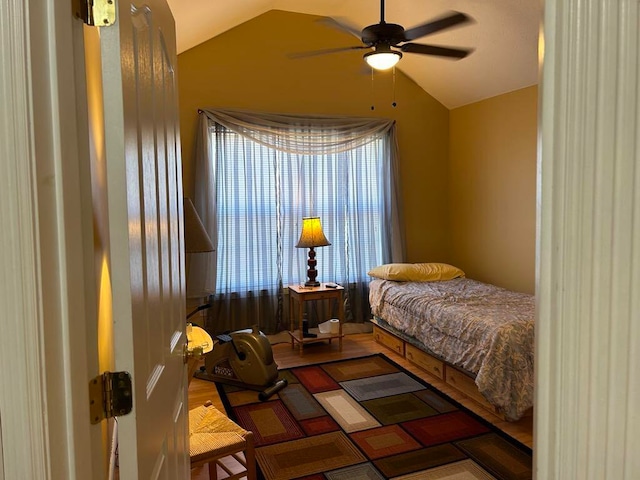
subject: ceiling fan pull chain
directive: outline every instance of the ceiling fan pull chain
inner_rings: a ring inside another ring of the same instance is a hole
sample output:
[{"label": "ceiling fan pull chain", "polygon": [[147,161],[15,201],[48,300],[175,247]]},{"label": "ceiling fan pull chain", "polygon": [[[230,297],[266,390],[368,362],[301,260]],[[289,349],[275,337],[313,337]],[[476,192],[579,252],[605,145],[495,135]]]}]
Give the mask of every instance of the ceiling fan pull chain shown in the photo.
[{"label": "ceiling fan pull chain", "polygon": [[372,102],[371,109],[372,111],[375,110],[375,105],[374,107],[375,100],[374,81],[374,70],[375,69],[371,68],[371,94]]},{"label": "ceiling fan pull chain", "polygon": [[396,99],[396,69],[394,65],[392,75],[393,75],[392,80],[392,106],[395,108],[397,106]]}]

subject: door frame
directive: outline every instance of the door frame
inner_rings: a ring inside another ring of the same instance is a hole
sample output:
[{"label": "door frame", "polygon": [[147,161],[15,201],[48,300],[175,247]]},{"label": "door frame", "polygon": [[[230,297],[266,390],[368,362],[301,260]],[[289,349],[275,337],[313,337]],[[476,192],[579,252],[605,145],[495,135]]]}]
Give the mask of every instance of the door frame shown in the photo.
[{"label": "door frame", "polygon": [[93,242],[90,188],[90,173],[81,113],[86,106],[76,102],[84,90],[82,75],[77,77],[75,67],[83,50],[81,22],[71,16],[71,3],[48,0],[14,1],[2,3],[3,18],[10,19],[0,31],[3,49],[0,65],[0,85],[4,94],[5,106],[0,112],[0,138],[4,156],[0,181],[0,216],[3,220],[1,263],[3,274],[0,296],[4,334],[0,336],[0,359],[3,366],[0,378],[0,410],[4,452],[0,477],[13,478],[78,479],[103,477],[101,427],[89,425],[88,382],[96,365],[97,343],[90,341],[88,327],[95,316],[95,300],[92,250]]},{"label": "door frame", "polygon": [[[0,53],[0,89],[5,95],[5,108],[0,109],[0,216],[3,221],[0,256],[0,308],[2,312],[4,334],[0,336],[0,422],[3,440],[0,478],[84,479],[101,477],[93,474],[104,470],[95,466],[98,435],[89,427],[86,386],[96,353],[96,346],[87,341],[87,319],[93,314],[94,294],[84,280],[93,281],[86,251],[91,246],[86,201],[86,153],[79,129],[76,81],[70,52],[77,56],[79,46],[77,21],[70,14],[70,3],[51,0],[12,0],[0,4],[3,18],[9,19],[0,30],[0,40],[5,48]],[[536,447],[554,439],[536,458],[536,471],[549,473],[553,479],[555,458],[552,450],[562,439],[552,433],[560,426],[556,416],[549,410],[551,381],[560,379],[561,371],[551,378],[537,371],[538,383],[545,387],[536,396],[544,417],[538,413]],[[561,9],[560,0],[546,0],[546,28],[555,27],[555,40],[567,33],[568,17],[578,18],[600,1],[572,2],[571,9]],[[547,370],[553,359],[564,354],[575,357],[589,350],[589,342],[578,338],[570,352],[557,340],[537,353],[538,366]],[[545,294],[542,307],[549,307],[552,303],[550,292],[554,287],[554,273],[563,270],[565,259],[559,258],[552,269],[547,256],[539,265],[538,290]],[[551,339],[549,327],[555,321],[555,332],[569,319],[569,325],[580,322],[579,311],[574,311],[560,321],[544,311],[543,334]],[[539,201],[546,213],[573,214],[561,205],[552,205],[552,191],[542,190]],[[541,85],[545,97],[555,82],[561,83],[563,72],[549,64]],[[538,221],[539,246],[549,248],[552,237],[544,218]],[[543,103],[547,121],[563,105]],[[542,161],[553,161],[557,153],[551,148],[540,153]],[[579,49],[578,39],[569,38],[563,49]],[[561,397],[555,408],[569,404],[570,397]],[[571,129],[578,130],[586,120],[578,119]],[[548,41],[545,55],[558,48]]]},{"label": "door frame", "polygon": [[544,56],[539,107],[537,240],[536,263],[536,375],[534,451],[535,470],[539,479],[595,478],[636,479],[640,468],[637,446],[640,441],[640,416],[636,413],[640,397],[637,368],[640,351],[640,331],[638,327],[640,279],[640,181],[638,133],[640,129],[640,36],[638,32],[639,0],[604,2],[597,0],[546,0],[540,47]]}]

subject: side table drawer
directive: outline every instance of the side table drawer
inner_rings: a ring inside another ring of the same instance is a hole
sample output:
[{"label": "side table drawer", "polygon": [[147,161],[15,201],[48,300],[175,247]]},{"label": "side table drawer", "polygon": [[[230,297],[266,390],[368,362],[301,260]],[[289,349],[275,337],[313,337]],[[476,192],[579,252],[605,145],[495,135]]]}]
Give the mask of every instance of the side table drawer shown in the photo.
[{"label": "side table drawer", "polygon": [[406,358],[410,361],[429,373],[443,380],[445,379],[444,370],[444,366],[443,362],[426,353],[410,344],[406,344]]},{"label": "side table drawer", "polygon": [[400,339],[392,335],[380,328],[373,324],[373,336],[375,341],[387,347],[394,351],[400,355],[404,356],[404,342]]}]

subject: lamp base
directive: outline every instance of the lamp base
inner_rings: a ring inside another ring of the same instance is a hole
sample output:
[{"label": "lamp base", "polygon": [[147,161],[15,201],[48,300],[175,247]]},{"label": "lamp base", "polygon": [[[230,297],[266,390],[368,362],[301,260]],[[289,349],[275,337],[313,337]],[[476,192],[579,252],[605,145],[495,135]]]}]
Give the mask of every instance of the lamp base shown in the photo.
[{"label": "lamp base", "polygon": [[316,266],[317,262],[315,258],[316,254],[314,247],[310,247],[309,249],[307,266],[308,265],[307,275],[308,279],[305,283],[305,287],[316,287],[320,286],[320,282],[316,281],[317,273]]}]

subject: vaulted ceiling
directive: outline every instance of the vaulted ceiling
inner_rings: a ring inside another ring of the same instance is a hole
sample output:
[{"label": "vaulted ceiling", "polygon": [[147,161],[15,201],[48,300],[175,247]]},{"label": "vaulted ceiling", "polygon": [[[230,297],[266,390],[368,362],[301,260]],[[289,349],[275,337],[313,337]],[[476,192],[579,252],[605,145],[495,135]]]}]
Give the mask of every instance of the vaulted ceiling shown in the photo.
[{"label": "vaulted ceiling", "polygon": [[[418,43],[473,49],[473,53],[460,61],[409,53],[405,53],[397,67],[446,107],[453,108],[536,84],[538,80],[538,37],[542,14],[542,1],[532,0],[386,0],[384,21],[402,25],[407,29],[437,18],[451,11],[461,11],[473,18],[473,22],[414,40]],[[357,30],[380,21],[380,0],[168,0],[176,22],[178,54],[272,9],[330,17]],[[344,47],[360,45],[359,39],[355,37]],[[293,52],[296,39],[291,39]]]}]

